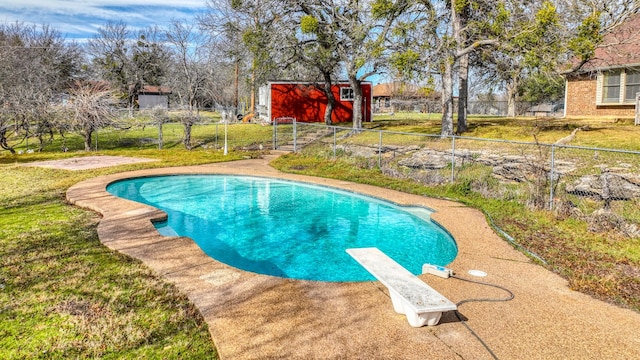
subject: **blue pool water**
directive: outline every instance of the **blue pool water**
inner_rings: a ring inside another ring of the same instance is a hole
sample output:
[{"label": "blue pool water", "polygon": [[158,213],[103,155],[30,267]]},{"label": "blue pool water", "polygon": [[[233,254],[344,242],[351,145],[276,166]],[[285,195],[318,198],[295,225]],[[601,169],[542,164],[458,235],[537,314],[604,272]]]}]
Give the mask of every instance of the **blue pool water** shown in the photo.
[{"label": "blue pool water", "polygon": [[194,240],[206,254],[217,260],[237,268],[252,272],[288,278],[337,282],[374,280],[372,276],[345,252],[346,248],[377,247],[414,274],[419,274],[423,263],[446,265],[458,255],[455,242],[447,232],[430,220],[430,210],[418,207],[404,208],[385,201],[331,188],[273,179],[243,176],[207,175],[179,175],[129,179],[110,184],[107,189],[112,195],[151,205],[168,213],[168,221],[155,225],[162,234],[187,236]]}]

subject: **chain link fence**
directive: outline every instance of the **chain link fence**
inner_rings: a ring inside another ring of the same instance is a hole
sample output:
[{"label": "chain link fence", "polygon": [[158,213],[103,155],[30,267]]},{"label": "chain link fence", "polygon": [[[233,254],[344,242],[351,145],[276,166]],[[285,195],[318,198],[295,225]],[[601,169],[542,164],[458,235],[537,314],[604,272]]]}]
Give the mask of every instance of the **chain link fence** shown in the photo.
[{"label": "chain link fence", "polygon": [[[259,123],[244,123],[231,112],[224,118],[200,118],[192,127],[191,146],[214,151],[256,151],[276,149],[308,153],[315,156],[348,161],[361,168],[379,168],[385,175],[411,180],[428,186],[455,184],[463,191],[476,192],[486,197],[520,202],[533,209],[552,211],[559,218],[572,218],[586,221],[592,231],[601,232],[614,230],[631,237],[640,237],[640,152],[580,147],[565,145],[509,141],[455,136],[444,136],[365,129],[355,130],[351,127],[329,126],[318,123],[300,123],[291,118],[273,120],[271,126]],[[93,145],[98,150],[125,148],[158,148],[161,142],[166,148],[183,147],[184,125],[178,122],[161,123],[162,133],[158,123],[138,116],[136,121],[100,130],[94,134]],[[70,137],[55,146],[79,150],[83,146],[80,139]]]},{"label": "chain link fence", "polygon": [[274,134],[274,146],[330,158],[351,161],[357,166],[369,168],[376,167],[387,175],[411,180],[424,185],[456,184],[462,188],[481,193],[484,197],[518,201],[533,209],[553,211],[556,216],[562,218],[570,217],[586,221],[593,232],[615,230],[631,237],[640,237],[640,152],[570,146],[564,145],[495,140],[455,136],[444,136],[362,129],[355,132],[353,128],[294,122],[289,125],[278,125],[278,132]]},{"label": "chain link fence", "polygon": [[[162,110],[156,111],[153,109],[137,111],[135,117],[128,116],[124,111],[112,125],[95,131],[92,138],[92,150],[105,150],[121,148],[165,148],[183,147],[186,134],[185,122],[181,121],[181,116],[187,111],[170,111]],[[190,132],[190,143],[193,148],[199,148],[224,151],[254,151],[272,148],[272,142],[273,136],[270,128],[260,126],[261,124],[246,122],[236,114],[235,108],[227,108],[219,107],[212,110],[218,115],[214,117],[202,111],[195,112],[189,120]],[[62,149],[75,150],[79,148],[77,144],[64,143]],[[67,142],[76,141],[70,137]]]},{"label": "chain link fence", "polygon": [[[411,98],[393,97],[395,98],[384,100],[374,100],[374,104],[373,109],[374,113],[415,112],[442,114],[442,105],[440,99],[424,98]],[[563,116],[563,105],[565,104],[556,102],[552,103],[537,103],[518,101],[513,104],[516,116],[553,117]],[[509,101],[487,100],[472,100],[467,102],[467,113],[475,115],[504,116],[508,116],[509,108]],[[456,98],[453,105],[454,109],[457,109],[458,103]]]}]

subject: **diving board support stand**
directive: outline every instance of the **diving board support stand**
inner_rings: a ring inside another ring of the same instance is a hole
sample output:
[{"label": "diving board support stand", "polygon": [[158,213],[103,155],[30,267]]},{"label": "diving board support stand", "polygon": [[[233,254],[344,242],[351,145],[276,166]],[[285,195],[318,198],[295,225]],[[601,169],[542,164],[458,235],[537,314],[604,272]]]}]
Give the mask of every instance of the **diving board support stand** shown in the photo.
[{"label": "diving board support stand", "polygon": [[375,277],[388,289],[394,309],[397,313],[405,314],[410,325],[414,327],[431,326],[437,325],[443,312],[456,310],[457,306],[377,248],[355,248],[347,249],[346,252]]}]

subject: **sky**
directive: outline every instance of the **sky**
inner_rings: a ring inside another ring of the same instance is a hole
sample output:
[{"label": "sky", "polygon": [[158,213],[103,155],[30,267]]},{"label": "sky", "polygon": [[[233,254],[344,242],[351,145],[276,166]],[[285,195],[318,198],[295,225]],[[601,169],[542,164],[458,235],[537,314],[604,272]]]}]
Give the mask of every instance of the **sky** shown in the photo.
[{"label": "sky", "polygon": [[[133,31],[155,25],[162,27],[168,27],[173,19],[191,21],[195,21],[196,15],[207,11],[206,0],[0,0],[0,25],[9,25],[17,22],[28,25],[33,24],[39,26],[45,24],[56,30],[66,39],[82,43],[96,35],[98,29],[109,22],[123,22]],[[375,83],[379,82],[379,76],[375,75],[366,79]]]},{"label": "sky", "polygon": [[171,19],[186,20],[194,20],[197,13],[206,11],[206,0],[0,0],[0,24],[6,25],[18,22],[25,24],[48,25],[60,32],[63,37],[70,40],[84,41],[91,38],[97,33],[97,29],[109,22],[124,22],[130,29],[134,30],[152,25],[169,26]]}]

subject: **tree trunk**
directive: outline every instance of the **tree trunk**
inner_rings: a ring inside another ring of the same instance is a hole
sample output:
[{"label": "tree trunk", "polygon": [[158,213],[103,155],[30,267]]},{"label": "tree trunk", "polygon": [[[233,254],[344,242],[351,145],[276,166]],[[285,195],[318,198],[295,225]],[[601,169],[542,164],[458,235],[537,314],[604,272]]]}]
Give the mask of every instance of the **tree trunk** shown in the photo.
[{"label": "tree trunk", "polygon": [[353,90],[354,95],[352,112],[353,120],[353,130],[360,130],[362,127],[362,90],[360,85],[361,81],[356,78],[358,77],[354,74],[349,76],[349,82]]},{"label": "tree trunk", "polygon": [[255,110],[256,92],[257,92],[256,85],[256,75],[255,64],[252,68],[251,79],[251,85],[250,104],[250,108],[249,108],[247,113],[251,114],[255,114]]},{"label": "tree trunk", "polygon": [[443,87],[442,96],[442,109],[443,113],[442,117],[441,134],[443,136],[452,136],[453,134],[453,58],[450,57],[444,60],[444,70],[442,76]]},{"label": "tree trunk", "polygon": [[507,117],[516,117],[517,90],[518,88],[518,79],[515,75],[507,84],[507,98],[508,102]]},{"label": "tree trunk", "polygon": [[468,93],[468,85],[469,63],[469,54],[464,54],[466,55],[461,56],[459,60],[458,76],[459,82],[458,114],[457,127],[457,133],[460,135],[468,130],[467,121]]},{"label": "tree trunk", "polygon": [[84,145],[85,151],[91,151],[92,133],[92,131],[86,131],[84,135]]},{"label": "tree trunk", "polygon": [[239,99],[239,65],[240,61],[241,60],[237,59],[235,64],[234,85],[234,113],[235,111],[234,116],[238,113]]},{"label": "tree trunk", "polygon": [[452,33],[456,46],[454,62],[457,62],[458,66],[457,70],[459,83],[458,86],[458,108],[457,133],[461,134],[467,131],[467,116],[468,94],[469,50],[466,50],[468,40],[465,30],[467,26],[469,15],[469,3],[461,3],[453,1],[450,4],[452,28]]},{"label": "tree trunk", "polygon": [[8,145],[8,143],[6,135],[6,130],[4,130],[0,132],[0,148],[7,150],[13,155],[17,154],[16,153],[15,149],[11,146]]},{"label": "tree trunk", "polygon": [[192,124],[190,123],[184,123],[184,134],[183,143],[185,147],[185,149],[190,150],[188,151],[192,150],[191,139],[191,132]]},{"label": "tree trunk", "polygon": [[162,149],[163,147],[163,123],[164,122],[160,121],[158,123],[158,149]]},{"label": "tree trunk", "polygon": [[332,90],[332,84],[331,77],[329,73],[324,73],[324,91],[327,98],[327,106],[325,110],[324,117],[324,121],[326,125],[332,125],[332,114],[335,107],[335,97]]},{"label": "tree trunk", "polygon": [[45,142],[44,135],[39,130],[37,137],[39,143],[38,146],[38,152],[42,152],[44,148],[46,143],[49,143],[53,141],[53,136],[54,138],[53,131],[51,130],[49,130],[49,140]]},{"label": "tree trunk", "polygon": [[138,81],[136,81],[133,87],[129,91],[128,99],[129,113],[130,118],[134,117],[135,102],[140,91],[142,87],[141,83]]}]

